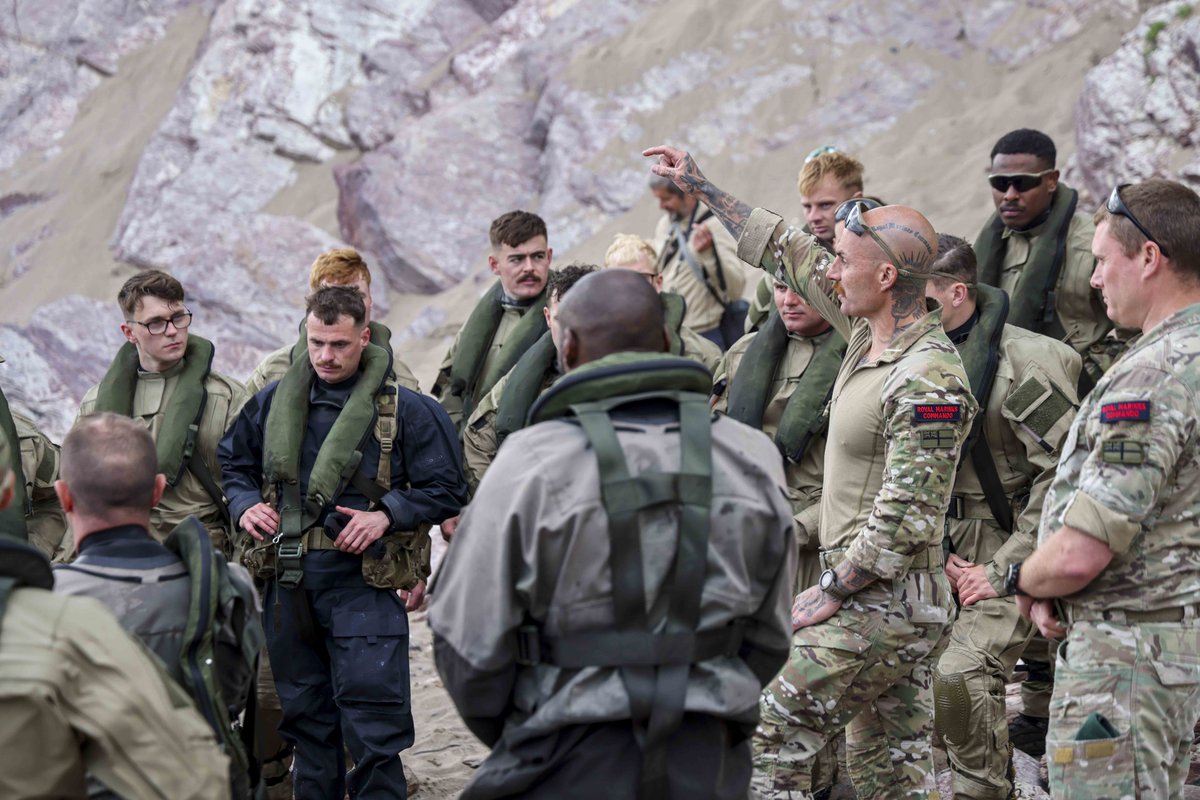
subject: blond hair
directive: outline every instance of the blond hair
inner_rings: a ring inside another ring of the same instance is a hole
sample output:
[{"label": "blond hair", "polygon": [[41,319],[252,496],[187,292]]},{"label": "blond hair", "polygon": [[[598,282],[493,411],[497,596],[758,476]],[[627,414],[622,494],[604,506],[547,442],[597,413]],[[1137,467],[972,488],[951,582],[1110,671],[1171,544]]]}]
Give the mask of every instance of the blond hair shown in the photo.
[{"label": "blond hair", "polygon": [[846,190],[862,192],[863,188],[863,166],[860,161],[840,151],[834,151],[819,155],[803,165],[798,178],[798,188],[801,195],[809,195],[816,191],[821,182],[828,176],[833,175]]},{"label": "blond hair", "polygon": [[659,270],[656,251],[650,243],[638,235],[630,234],[617,234],[605,253],[603,267],[607,268],[635,262],[643,255],[647,257],[657,274]]},{"label": "blond hair", "polygon": [[315,291],[325,284],[336,285],[348,285],[354,283],[361,277],[369,288],[371,281],[371,274],[369,268],[356,249],[350,248],[337,248],[320,254],[313,263],[310,269],[310,290]]}]

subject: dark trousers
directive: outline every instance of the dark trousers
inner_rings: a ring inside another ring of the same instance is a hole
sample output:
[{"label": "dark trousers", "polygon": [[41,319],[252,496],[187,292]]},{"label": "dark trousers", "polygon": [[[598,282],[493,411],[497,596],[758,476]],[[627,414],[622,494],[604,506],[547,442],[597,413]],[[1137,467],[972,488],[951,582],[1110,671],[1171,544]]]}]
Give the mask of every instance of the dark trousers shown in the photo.
[{"label": "dark trousers", "polygon": [[722,329],[719,325],[706,331],[696,331],[700,336],[716,344],[723,352],[727,350],[731,343],[726,342],[725,338],[722,331]]},{"label": "dark trousers", "polygon": [[[636,800],[638,794],[642,754],[635,738],[631,721],[571,726],[508,748],[503,737],[461,796],[465,800],[492,800],[518,796],[527,800]],[[679,729],[667,741],[668,789],[662,800],[743,800],[747,796],[752,768],[749,735],[753,728],[708,715],[686,713]]]},{"label": "dark trousers", "polygon": [[[407,797],[407,789],[399,753],[414,743],[414,729],[410,706],[407,617],[402,603],[393,591],[370,588],[361,577],[361,558],[330,549],[305,555],[303,584],[297,589],[281,589],[273,579],[268,585],[264,620],[269,654],[282,709],[279,733],[295,747],[293,770],[295,797],[301,800],[326,800],[348,796],[365,800]],[[305,631],[302,603],[308,604],[312,631]],[[355,763],[348,775],[344,773],[344,747]]]}]

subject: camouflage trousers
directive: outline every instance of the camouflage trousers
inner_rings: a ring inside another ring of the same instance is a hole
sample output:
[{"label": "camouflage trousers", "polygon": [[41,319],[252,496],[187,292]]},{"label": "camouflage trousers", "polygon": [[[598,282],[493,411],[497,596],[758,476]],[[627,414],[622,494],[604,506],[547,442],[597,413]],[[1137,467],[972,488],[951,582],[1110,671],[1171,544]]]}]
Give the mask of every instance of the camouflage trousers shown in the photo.
[{"label": "camouflage trousers", "polygon": [[1047,719],[1054,685],[1053,681],[1055,662],[1055,655],[1058,643],[1044,638],[1034,628],[1032,637],[1021,655],[1021,659],[1029,668],[1028,678],[1021,683],[1022,713],[1030,717]]},{"label": "camouflage trousers", "polygon": [[1011,785],[1008,778],[1009,762],[1005,685],[1032,632],[1032,624],[1020,616],[1014,598],[1002,597],[982,601],[962,608],[951,630],[948,644],[939,659],[934,678],[935,725],[945,745],[952,771],[955,797],[974,800],[1003,800],[1009,796]]},{"label": "camouflage trousers", "polygon": [[859,797],[937,797],[932,755],[931,674],[953,605],[945,575],[939,572],[914,572],[894,581],[879,581],[849,598],[835,615],[823,623],[795,632],[788,664],[764,691],[760,704],[761,719],[754,738],[754,773],[751,784],[752,795],[761,798],[809,798],[815,786],[814,759],[842,729],[846,732],[848,769]]},{"label": "camouflage trousers", "polygon": [[1079,798],[1180,798],[1189,767],[1189,752],[1195,723],[1200,716],[1200,621],[1193,619],[1180,623],[1126,623],[1074,620],[1059,650],[1046,753],[1052,795],[1057,800]]}]

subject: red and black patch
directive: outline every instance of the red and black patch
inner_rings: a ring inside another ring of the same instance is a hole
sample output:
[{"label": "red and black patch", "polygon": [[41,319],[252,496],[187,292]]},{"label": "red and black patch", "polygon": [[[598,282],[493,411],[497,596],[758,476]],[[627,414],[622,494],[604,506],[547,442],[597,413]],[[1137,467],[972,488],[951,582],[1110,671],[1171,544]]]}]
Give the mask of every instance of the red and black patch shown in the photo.
[{"label": "red and black patch", "polygon": [[1147,400],[1138,400],[1134,401],[1125,401],[1101,404],[1101,422],[1107,424],[1123,422],[1146,422],[1150,421],[1151,401]]},{"label": "red and black patch", "polygon": [[962,418],[962,407],[958,404],[916,404],[914,408],[913,422],[918,423],[947,422],[959,422]]}]

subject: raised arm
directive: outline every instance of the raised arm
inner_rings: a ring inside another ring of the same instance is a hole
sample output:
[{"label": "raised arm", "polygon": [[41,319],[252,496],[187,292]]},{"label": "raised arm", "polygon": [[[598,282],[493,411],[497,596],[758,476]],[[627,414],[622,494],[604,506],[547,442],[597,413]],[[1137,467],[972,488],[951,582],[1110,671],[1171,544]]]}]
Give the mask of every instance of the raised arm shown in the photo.
[{"label": "raised arm", "polygon": [[698,196],[735,238],[740,237],[750,216],[752,207],[716,187],[702,174],[693,158],[685,151],[661,145],[643,150],[643,155],[649,157],[658,156],[660,160],[650,168],[658,176],[670,179],[686,194]]}]

